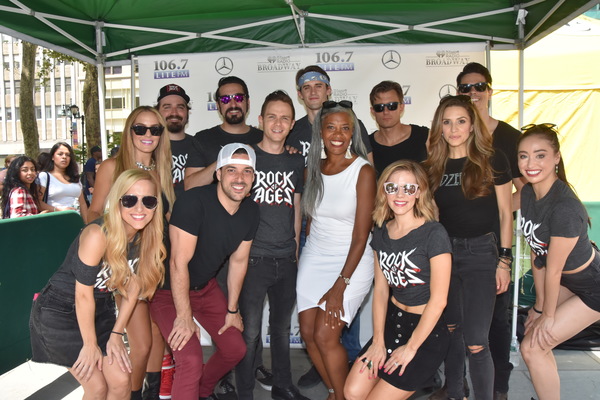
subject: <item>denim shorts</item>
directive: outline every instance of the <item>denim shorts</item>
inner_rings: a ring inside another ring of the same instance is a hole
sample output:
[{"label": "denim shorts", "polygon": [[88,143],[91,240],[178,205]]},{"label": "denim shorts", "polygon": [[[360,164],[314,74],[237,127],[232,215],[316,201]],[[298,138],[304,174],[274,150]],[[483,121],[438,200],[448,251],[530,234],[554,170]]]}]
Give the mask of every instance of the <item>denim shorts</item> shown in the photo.
[{"label": "denim shorts", "polygon": [[600,253],[596,250],[594,250],[594,258],[588,267],[581,271],[573,274],[565,274],[561,275],[561,285],[567,288],[581,299],[587,306],[596,311],[600,312]]},{"label": "denim shorts", "polygon": [[[44,363],[51,363],[71,368],[74,364],[83,346],[83,342],[77,319],[73,297],[60,292],[48,284],[40,293],[33,303],[29,325],[32,350],[32,361]],[[106,345],[116,320],[116,308],[112,294],[95,297],[95,327],[98,346],[106,357]]]},{"label": "denim shorts", "polygon": [[[403,375],[399,376],[400,366],[389,375],[381,369],[378,374],[380,378],[395,387],[407,391],[413,391],[433,385],[433,380],[437,370],[446,356],[450,340],[450,335],[442,316],[437,323],[428,337],[419,348],[415,356],[406,368]],[[407,312],[399,308],[390,301],[388,306],[384,331],[384,339],[387,352],[386,362],[395,349],[406,344],[420,321],[421,315]],[[357,358],[361,358],[372,343],[372,338],[363,348]]]}]

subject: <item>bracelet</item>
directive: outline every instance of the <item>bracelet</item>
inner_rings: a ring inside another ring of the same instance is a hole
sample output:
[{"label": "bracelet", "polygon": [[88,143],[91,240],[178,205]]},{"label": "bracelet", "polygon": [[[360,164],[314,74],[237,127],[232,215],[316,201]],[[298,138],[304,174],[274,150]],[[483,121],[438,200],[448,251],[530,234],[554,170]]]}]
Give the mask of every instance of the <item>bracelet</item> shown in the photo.
[{"label": "bracelet", "polygon": [[123,333],[115,331],[111,331],[112,334],[115,334],[123,336],[126,334],[124,333]]},{"label": "bracelet", "polygon": [[502,257],[507,257],[511,259],[512,259],[512,248],[508,248],[500,247],[499,252],[499,256]]},{"label": "bracelet", "polygon": [[511,268],[498,265],[497,268],[502,270],[510,272],[511,270]]},{"label": "bracelet", "polygon": [[532,306],[533,311],[539,314],[542,314],[542,311],[536,309],[535,306]]},{"label": "bracelet", "polygon": [[504,258],[499,258],[498,260],[499,262],[504,264],[509,268],[510,268],[512,264],[512,260],[508,260]]},{"label": "bracelet", "polygon": [[227,310],[229,314],[235,314],[239,313],[239,308],[237,308],[237,309],[233,311],[228,309]]},{"label": "bracelet", "polygon": [[341,274],[339,274],[339,278],[341,278],[347,286],[348,285],[350,284],[350,278],[345,277]]}]

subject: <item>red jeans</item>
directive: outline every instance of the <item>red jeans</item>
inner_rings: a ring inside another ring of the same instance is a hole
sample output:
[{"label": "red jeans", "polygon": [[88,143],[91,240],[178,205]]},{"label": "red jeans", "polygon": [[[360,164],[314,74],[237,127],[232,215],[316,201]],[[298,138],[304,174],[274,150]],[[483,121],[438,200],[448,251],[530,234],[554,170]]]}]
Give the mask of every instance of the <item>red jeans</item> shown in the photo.
[{"label": "red jeans", "polygon": [[[181,351],[172,350],[176,364],[172,392],[173,399],[180,400],[196,400],[200,397],[207,397],[212,394],[217,383],[224,375],[235,367],[244,356],[246,352],[246,345],[241,333],[235,328],[229,328],[219,336],[218,332],[224,324],[227,311],[227,301],[214,278],[202,290],[188,292],[193,315],[196,319],[209,334],[217,349],[204,366],[202,348],[198,337],[191,338]],[[158,290],[150,304],[151,317],[157,323],[164,338],[168,338],[172,330],[176,313],[171,290]]]}]

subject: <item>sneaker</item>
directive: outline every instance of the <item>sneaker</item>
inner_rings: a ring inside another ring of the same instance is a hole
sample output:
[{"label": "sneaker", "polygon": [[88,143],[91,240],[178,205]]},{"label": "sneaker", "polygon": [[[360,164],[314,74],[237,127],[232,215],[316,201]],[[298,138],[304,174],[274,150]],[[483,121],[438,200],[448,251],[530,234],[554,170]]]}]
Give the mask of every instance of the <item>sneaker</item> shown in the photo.
[{"label": "sneaker", "polygon": [[294,385],[287,388],[280,388],[276,386],[272,389],[271,395],[272,399],[277,400],[310,400],[310,399],[302,395],[298,389]]},{"label": "sneaker", "polygon": [[173,358],[171,354],[166,354],[163,358],[161,373],[161,378],[159,395],[159,399],[164,400],[171,399],[171,392],[173,383],[173,379],[175,371],[175,366]]},{"label": "sneaker", "polygon": [[255,377],[258,382],[262,387],[264,389],[268,391],[272,391],[273,381],[273,376],[271,372],[262,365],[258,367],[257,367],[255,371]]},{"label": "sneaker", "polygon": [[235,388],[230,381],[226,378],[219,383],[215,390],[215,393],[218,400],[238,400],[237,394]]},{"label": "sneaker", "polygon": [[311,388],[319,384],[322,380],[314,364],[311,369],[303,375],[300,378],[298,382],[298,386],[304,389]]}]

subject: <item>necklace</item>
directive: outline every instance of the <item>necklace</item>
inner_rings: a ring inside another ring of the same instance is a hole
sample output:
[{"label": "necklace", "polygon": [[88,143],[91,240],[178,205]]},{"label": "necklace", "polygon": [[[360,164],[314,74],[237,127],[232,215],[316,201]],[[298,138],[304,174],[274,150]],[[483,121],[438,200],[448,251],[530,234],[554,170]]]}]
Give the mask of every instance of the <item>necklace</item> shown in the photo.
[{"label": "necklace", "polygon": [[155,170],[156,166],[155,162],[153,159],[151,163],[149,166],[144,165],[143,163],[139,162],[136,161],[136,166],[141,169],[142,169],[145,171],[151,171]]}]

